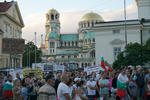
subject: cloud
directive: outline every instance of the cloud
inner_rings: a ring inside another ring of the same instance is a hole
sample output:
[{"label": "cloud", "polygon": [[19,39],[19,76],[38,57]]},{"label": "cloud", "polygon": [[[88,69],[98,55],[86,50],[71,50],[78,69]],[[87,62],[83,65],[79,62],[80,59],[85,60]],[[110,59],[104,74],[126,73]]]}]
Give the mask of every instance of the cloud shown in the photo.
[{"label": "cloud", "polygon": [[[31,41],[32,40],[34,39],[34,32],[37,32],[37,44],[40,45],[41,41],[41,37],[40,39],[41,34],[44,34],[45,36],[45,22],[46,18],[45,17],[45,13],[34,13],[36,14],[29,15],[24,17],[25,27],[23,29],[23,38],[24,38]],[[88,12],[86,12],[81,10],[70,10],[62,12],[60,14],[61,32],[62,33],[77,33],[78,27],[78,23],[84,14]],[[107,9],[102,12],[103,13],[98,12],[104,19],[106,21],[119,20],[123,20],[124,18],[124,10],[122,9],[114,11],[110,10],[111,9]],[[137,7],[132,5],[131,5],[127,7],[127,19],[137,19]]]},{"label": "cloud", "polygon": [[[109,10],[105,10],[102,14],[103,17],[105,21],[119,20],[124,20],[124,9],[119,9],[121,10],[113,11]],[[128,19],[137,19],[138,17],[138,12],[137,14],[138,10],[137,12],[137,7],[132,5],[130,5],[126,8],[127,18]]]}]

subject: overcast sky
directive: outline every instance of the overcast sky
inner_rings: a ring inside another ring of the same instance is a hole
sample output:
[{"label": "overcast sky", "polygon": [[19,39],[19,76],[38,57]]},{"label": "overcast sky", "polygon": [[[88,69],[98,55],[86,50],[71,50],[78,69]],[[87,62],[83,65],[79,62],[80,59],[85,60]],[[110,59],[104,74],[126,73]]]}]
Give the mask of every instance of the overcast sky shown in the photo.
[{"label": "overcast sky", "polygon": [[[124,0],[16,0],[14,1],[18,1],[19,6],[25,25],[25,26],[22,31],[23,31],[23,38],[24,38],[30,41],[34,39],[34,32],[37,32],[37,36],[38,44],[40,44],[41,38],[40,39],[41,34],[45,35],[45,15],[48,11],[49,9],[53,8],[57,10],[60,14],[61,32],[62,33],[77,33],[78,25],[78,23],[84,14],[85,14],[92,11],[97,13],[102,16],[105,21],[122,20],[124,19],[123,11],[124,5]],[[137,19],[137,9],[136,5],[135,0],[126,0],[127,8],[127,19]],[[0,0],[0,1],[4,1],[5,0]],[[6,1],[10,1],[12,0],[8,0]]]}]

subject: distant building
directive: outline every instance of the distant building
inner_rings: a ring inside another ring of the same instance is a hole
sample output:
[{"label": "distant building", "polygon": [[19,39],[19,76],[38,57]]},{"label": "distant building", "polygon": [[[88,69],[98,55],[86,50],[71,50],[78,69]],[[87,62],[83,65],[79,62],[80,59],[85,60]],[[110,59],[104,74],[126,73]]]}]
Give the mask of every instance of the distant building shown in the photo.
[{"label": "distant building", "polygon": [[[24,40],[22,38],[22,28],[24,27],[24,23],[22,19],[22,18],[17,2],[13,1],[9,2],[5,1],[4,2],[0,2],[0,30],[2,31],[0,34],[0,38],[2,36],[2,37],[0,41],[0,68],[12,68],[21,67],[22,65],[22,56],[24,45]],[[1,36],[1,33],[3,34]]]},{"label": "distant building", "polygon": [[45,26],[46,30],[45,43],[41,42],[43,43],[41,45],[43,54],[42,58],[43,62],[53,62],[59,64],[65,64],[63,65],[72,64],[69,66],[74,66],[74,65],[80,68],[83,68],[88,66],[92,66],[96,64],[95,61],[95,34],[93,30],[91,30],[95,23],[104,21],[101,16],[96,13],[92,12],[85,14],[81,19],[79,23],[79,26],[78,33],[72,34],[60,34],[60,28],[59,13],[54,9],[50,9],[46,15],[46,24]]},{"label": "distant building", "polygon": [[[136,0],[137,2],[139,19],[132,20],[112,21],[104,21],[102,17],[96,13],[92,12],[85,14],[81,19],[79,23],[79,26],[78,33],[74,34],[60,34],[60,28],[59,13],[54,9],[48,10],[50,11],[46,14],[46,18],[47,18],[45,27],[46,29],[45,43],[42,42],[41,47],[42,47],[43,57],[42,56],[43,62],[54,62],[60,64],[67,64],[71,62],[74,62],[77,66],[82,68],[87,66],[100,65],[101,58],[102,56],[106,60],[111,64],[117,59],[117,55],[122,51],[123,51],[126,44],[125,37],[125,28],[126,26],[127,39],[127,43],[133,42],[137,42],[143,44],[147,41],[146,40],[150,37],[150,0]],[[126,21],[126,25],[125,27],[125,23]]]},{"label": "distant building", "polygon": [[[94,28],[92,29],[95,31],[96,49],[96,63],[99,64],[99,62],[102,56],[111,64],[116,60],[119,53],[124,50],[124,48],[126,44],[126,39],[128,44],[129,43],[131,42],[133,43],[137,42],[141,44],[145,44],[146,42],[150,37],[150,0],[135,0],[137,1],[138,13],[138,19],[130,20],[112,21],[102,22],[95,24]],[[125,40],[125,27],[126,27],[126,31],[127,37]],[[125,24],[126,22],[126,25]]]}]

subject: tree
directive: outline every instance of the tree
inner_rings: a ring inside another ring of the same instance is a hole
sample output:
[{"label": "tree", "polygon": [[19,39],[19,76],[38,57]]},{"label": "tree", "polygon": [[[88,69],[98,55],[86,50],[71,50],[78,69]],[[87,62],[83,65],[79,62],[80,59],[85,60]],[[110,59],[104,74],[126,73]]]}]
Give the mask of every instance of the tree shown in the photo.
[{"label": "tree", "polygon": [[116,63],[117,64],[121,67],[135,66],[133,67],[137,68],[135,67],[139,65],[142,66],[149,61],[150,61],[150,55],[149,51],[145,45],[144,46],[138,43],[128,43],[130,44],[126,44],[128,45],[126,46],[124,51],[120,53],[117,57],[117,61],[115,61],[113,65],[114,65],[115,68],[115,64],[117,67]]},{"label": "tree", "polygon": [[35,46],[36,48],[36,61],[37,63],[41,62],[41,57],[42,53],[40,49],[38,49],[38,47],[33,44],[35,43],[31,42],[27,42],[29,43],[25,44],[23,58],[23,63],[22,61],[23,65],[23,66],[27,66],[31,67],[33,62],[34,64],[35,62]]},{"label": "tree", "polygon": [[150,38],[146,41],[146,45],[145,45],[148,50],[150,50]]}]

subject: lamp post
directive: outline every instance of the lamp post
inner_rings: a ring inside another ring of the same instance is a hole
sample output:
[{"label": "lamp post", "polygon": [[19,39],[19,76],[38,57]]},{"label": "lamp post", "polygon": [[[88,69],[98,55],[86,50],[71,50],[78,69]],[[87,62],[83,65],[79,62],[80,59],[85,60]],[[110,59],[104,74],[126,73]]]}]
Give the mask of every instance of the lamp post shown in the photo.
[{"label": "lamp post", "polygon": [[124,16],[125,22],[124,20],[125,24],[125,28],[124,26],[125,30],[125,45],[127,45],[127,30],[125,29],[127,29],[126,25],[127,27],[126,22],[126,0],[124,0]]},{"label": "lamp post", "polygon": [[35,68],[36,66],[36,31],[35,33]]}]

